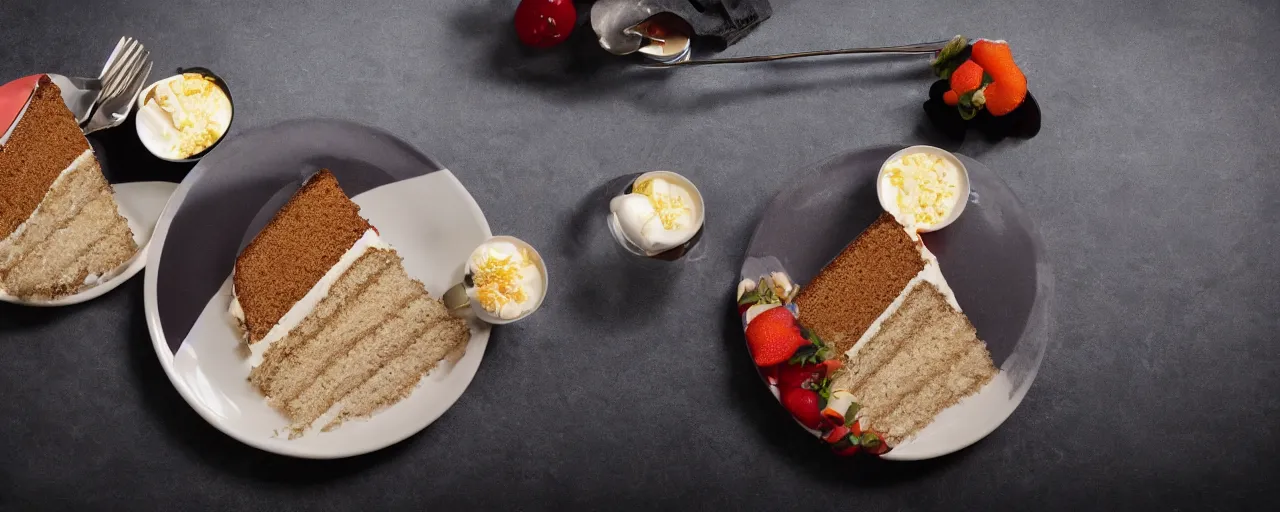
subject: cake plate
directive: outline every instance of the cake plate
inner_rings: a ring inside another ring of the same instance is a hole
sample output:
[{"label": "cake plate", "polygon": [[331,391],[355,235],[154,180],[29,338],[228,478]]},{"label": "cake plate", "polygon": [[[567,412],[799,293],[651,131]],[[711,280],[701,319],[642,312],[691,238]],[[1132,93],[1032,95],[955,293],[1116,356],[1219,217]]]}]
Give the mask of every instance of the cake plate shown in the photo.
[{"label": "cake plate", "polygon": [[236,257],[310,175],[322,168],[329,168],[366,217],[403,258],[405,270],[437,298],[462,279],[464,263],[473,249],[492,235],[478,204],[450,171],[387,132],[352,123],[332,120],[297,120],[254,130],[228,140],[202,160],[178,187],[156,226],[144,281],[145,315],[158,360],[177,391],[207,421],[233,438],[266,451],[304,458],[339,458],[371,452],[403,440],[433,423],[462,395],[478,369],[489,338],[490,326],[473,320],[465,354],[455,361],[446,360],[425,377],[407,398],[365,420],[352,420],[331,431],[312,430],[290,441],[286,416],[267,405],[262,395],[247,380],[250,369],[247,354],[228,313],[231,296],[230,277]]},{"label": "cake plate", "polygon": [[[108,273],[98,285],[84,289],[74,294],[54,299],[23,299],[0,292],[0,301],[29,306],[54,307],[81,303],[98,297],[114,289],[141,271],[145,266],[149,244],[156,221],[177,184],[163,181],[143,181],[124,183],[112,181],[113,196],[119,207],[119,213],[127,220],[138,249],[129,259]],[[19,108],[27,102],[36,81],[40,75],[31,75],[0,86],[0,127],[0,147],[25,107]],[[102,154],[99,147],[93,147],[104,174],[108,179],[131,174],[114,168],[109,161],[101,158]],[[64,101],[70,106],[71,95],[64,93]],[[69,84],[60,84],[65,91],[71,90]],[[57,84],[60,77],[54,79]]]},{"label": "cake plate", "polygon": [[[1001,425],[1014,412],[1033,382],[1049,341],[1049,303],[1053,289],[1053,276],[1040,234],[1029,214],[996,172],[972,158],[957,154],[968,170],[971,191],[965,211],[953,224],[937,232],[921,234],[925,244],[937,257],[944,275],[963,310],[984,340],[1000,373],[976,394],[943,411],[930,425],[882,456],[892,460],[921,460],[949,454],[977,442]],[[882,213],[876,194],[876,176],[883,162],[904,145],[868,149],[836,155],[807,172],[794,174],[803,177],[771,200],[752,236],[739,279],[756,279],[780,270],[802,287]]]}]

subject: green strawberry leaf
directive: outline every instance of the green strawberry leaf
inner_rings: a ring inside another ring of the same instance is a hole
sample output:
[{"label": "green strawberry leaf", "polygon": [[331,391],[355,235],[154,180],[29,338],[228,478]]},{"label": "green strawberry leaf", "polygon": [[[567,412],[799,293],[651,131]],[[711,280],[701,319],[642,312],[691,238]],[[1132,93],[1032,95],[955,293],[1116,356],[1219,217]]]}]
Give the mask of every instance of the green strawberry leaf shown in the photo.
[{"label": "green strawberry leaf", "polygon": [[976,117],[977,113],[985,104],[985,86],[972,91],[960,95],[957,108],[963,120],[970,120]]},{"label": "green strawberry leaf", "polygon": [[860,409],[860,404],[853,402],[849,407],[843,416],[846,418],[846,427],[851,427],[857,420],[856,416]]},{"label": "green strawberry leaf", "polygon": [[777,296],[772,286],[771,287],[765,278],[761,278],[760,282],[757,288],[758,296],[759,296],[757,304],[780,304],[781,300]]},{"label": "green strawberry leaf", "polygon": [[745,293],[743,295],[738,301],[738,306],[749,305],[754,305],[759,303],[760,295],[757,290],[753,290]]},{"label": "green strawberry leaf", "polygon": [[789,364],[798,365],[812,364],[818,362],[815,360],[818,350],[817,346],[812,345],[807,345],[798,349],[788,361]]},{"label": "green strawberry leaf", "polygon": [[931,60],[930,65],[937,76],[943,79],[948,79],[957,67],[965,60],[961,58],[968,45],[967,39],[960,35],[957,35],[948,42],[938,53],[935,58]]}]

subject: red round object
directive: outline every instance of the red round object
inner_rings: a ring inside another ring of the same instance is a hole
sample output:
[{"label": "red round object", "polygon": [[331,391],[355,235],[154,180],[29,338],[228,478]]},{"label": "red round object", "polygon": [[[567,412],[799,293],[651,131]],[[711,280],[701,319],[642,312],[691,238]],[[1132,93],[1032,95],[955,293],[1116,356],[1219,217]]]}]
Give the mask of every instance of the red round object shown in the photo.
[{"label": "red round object", "polygon": [[546,48],[559,44],[566,40],[576,24],[576,10],[571,0],[522,0],[515,11],[514,25],[518,37],[523,44],[537,48]]}]

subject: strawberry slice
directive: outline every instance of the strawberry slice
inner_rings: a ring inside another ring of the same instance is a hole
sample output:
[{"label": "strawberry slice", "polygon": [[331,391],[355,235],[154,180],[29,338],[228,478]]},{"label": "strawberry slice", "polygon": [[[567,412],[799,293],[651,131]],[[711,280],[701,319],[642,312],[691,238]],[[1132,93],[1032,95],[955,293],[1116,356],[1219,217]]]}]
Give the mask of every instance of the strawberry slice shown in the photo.
[{"label": "strawberry slice", "polygon": [[757,366],[762,367],[771,366],[786,362],[800,348],[810,343],[802,335],[795,319],[789,311],[784,308],[776,307],[759,313],[749,322],[745,334],[750,352]]},{"label": "strawberry slice", "polygon": [[780,400],[783,406],[801,423],[807,427],[814,429],[820,428],[822,422],[822,417],[820,411],[820,398],[817,393],[811,390],[800,388],[787,388],[781,390]]}]

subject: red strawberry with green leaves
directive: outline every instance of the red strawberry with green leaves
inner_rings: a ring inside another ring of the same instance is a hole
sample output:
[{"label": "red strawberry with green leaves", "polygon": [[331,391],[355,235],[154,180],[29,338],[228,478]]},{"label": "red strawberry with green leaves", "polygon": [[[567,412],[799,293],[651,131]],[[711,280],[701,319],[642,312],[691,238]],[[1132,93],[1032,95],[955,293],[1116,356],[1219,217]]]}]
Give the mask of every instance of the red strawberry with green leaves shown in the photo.
[{"label": "red strawberry with green leaves", "polygon": [[759,314],[748,324],[745,335],[751,355],[757,366],[762,367],[772,366],[786,362],[802,348],[810,344],[810,341],[804,338],[794,316],[786,308],[773,308]]},{"label": "red strawberry with green leaves", "polygon": [[780,391],[780,399],[783,406],[802,424],[809,428],[816,429],[820,427],[823,419],[820,411],[822,407],[820,394],[812,390],[801,388],[785,388]]},{"label": "red strawberry with green leaves", "polygon": [[[830,360],[832,355],[830,350],[817,334],[806,328],[800,327],[800,335],[808,342],[795,352],[788,362],[791,364],[806,365],[804,364],[829,364],[824,362]],[[837,369],[840,363],[833,363]]]}]

